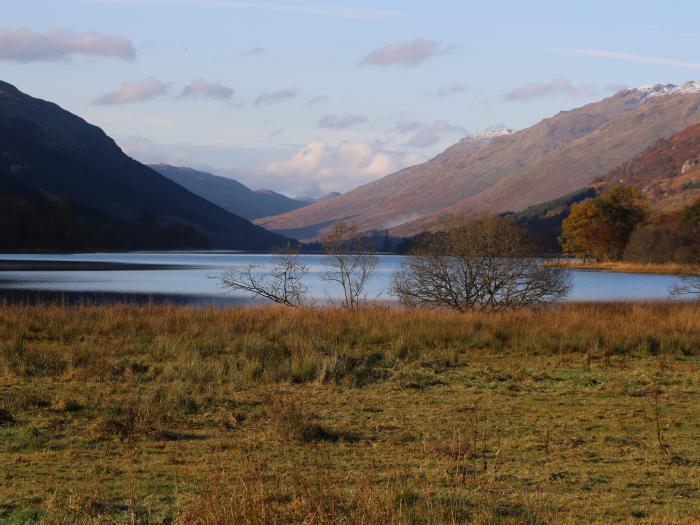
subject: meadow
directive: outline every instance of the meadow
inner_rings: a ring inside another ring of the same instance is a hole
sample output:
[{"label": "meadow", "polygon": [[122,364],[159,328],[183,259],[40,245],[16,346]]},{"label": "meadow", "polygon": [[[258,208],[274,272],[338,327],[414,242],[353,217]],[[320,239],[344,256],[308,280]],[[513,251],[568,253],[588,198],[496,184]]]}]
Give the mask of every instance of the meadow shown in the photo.
[{"label": "meadow", "polygon": [[484,524],[651,523],[700,523],[700,304],[565,304],[542,309],[492,314],[413,311],[378,306],[359,310],[260,308],[198,309],[165,305],[0,305],[0,523],[266,524],[270,523],[359,524],[477,523]]}]

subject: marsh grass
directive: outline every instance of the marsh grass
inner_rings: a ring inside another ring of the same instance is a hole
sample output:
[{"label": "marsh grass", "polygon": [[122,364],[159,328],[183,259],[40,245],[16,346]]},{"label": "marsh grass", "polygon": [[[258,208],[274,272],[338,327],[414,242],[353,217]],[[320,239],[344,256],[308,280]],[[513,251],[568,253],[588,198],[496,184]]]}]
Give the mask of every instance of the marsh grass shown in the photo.
[{"label": "marsh grass", "polygon": [[355,311],[269,308],[218,310],[160,306],[0,306],[0,523],[139,523],[206,524],[269,523],[365,524],[462,523],[691,523],[699,518],[696,502],[700,495],[700,411],[697,379],[700,368],[700,306],[691,304],[573,304],[538,310],[487,314],[369,308]]}]

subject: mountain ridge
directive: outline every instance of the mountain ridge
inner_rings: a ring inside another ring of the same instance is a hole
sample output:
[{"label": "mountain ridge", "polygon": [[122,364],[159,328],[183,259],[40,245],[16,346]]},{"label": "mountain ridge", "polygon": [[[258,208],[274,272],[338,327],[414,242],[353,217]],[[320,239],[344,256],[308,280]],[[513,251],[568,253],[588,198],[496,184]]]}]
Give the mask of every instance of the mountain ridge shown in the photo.
[{"label": "mountain ridge", "polygon": [[[113,139],[98,127],[50,102],[29,96],[10,84],[0,81],[0,179],[9,195],[18,191],[31,195],[37,192],[65,203],[70,208],[95,212],[95,216],[108,217],[123,230],[125,224],[167,228],[176,227],[192,230],[197,238],[204,237],[209,247],[245,249],[268,249],[286,242],[284,237],[267,231],[199,197],[124,154]],[[193,247],[202,247],[198,240]],[[14,227],[21,227],[16,223],[9,223]]]},{"label": "mountain ridge", "polygon": [[467,140],[460,141],[426,163],[394,173],[332,199],[281,215],[260,219],[255,222],[276,231],[303,240],[314,240],[328,224],[338,219],[353,220],[364,231],[389,229],[392,235],[410,236],[422,231],[438,228],[443,215],[482,212],[517,212],[530,206],[574,192],[602,176],[623,162],[632,158],[660,138],[671,135],[700,120],[700,89],[694,90],[649,97],[649,90],[625,89],[608,98],[556,114],[522,130],[495,137],[482,144]]},{"label": "mountain ridge", "polygon": [[195,194],[230,212],[249,220],[255,219],[270,215],[284,213],[298,209],[309,204],[309,202],[293,199],[271,190],[252,190],[242,183],[234,179],[191,168],[175,166],[162,163],[148,166],[152,169]]}]

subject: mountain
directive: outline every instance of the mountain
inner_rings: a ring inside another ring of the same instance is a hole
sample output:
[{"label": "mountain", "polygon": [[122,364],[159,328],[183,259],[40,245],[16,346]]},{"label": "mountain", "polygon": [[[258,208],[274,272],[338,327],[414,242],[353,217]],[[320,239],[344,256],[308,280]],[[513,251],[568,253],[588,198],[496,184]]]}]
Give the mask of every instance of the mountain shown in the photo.
[{"label": "mountain", "polygon": [[[0,193],[7,202],[14,203],[11,210],[4,209],[0,215],[8,239],[27,225],[20,220],[31,209],[40,214],[33,222],[58,220],[63,214],[71,247],[91,248],[96,238],[100,248],[131,248],[156,247],[193,248],[266,249],[287,242],[284,237],[274,234],[218,207],[125,155],[111,138],[100,129],[54,104],[28,96],[8,83],[0,82]],[[32,229],[34,239],[20,236],[26,249],[54,248],[41,241],[42,236]],[[54,228],[55,224],[46,223],[47,228]]]},{"label": "mountain", "polygon": [[266,216],[285,213],[309,205],[308,201],[295,200],[270,190],[254,191],[236,180],[184,167],[177,167],[163,164],[149,166],[165,177],[205,199],[230,212],[250,220]]},{"label": "mountain", "polygon": [[518,212],[536,204],[560,197],[579,190],[640,153],[657,141],[700,121],[700,81],[679,86],[665,84],[624,90],[606,99],[555,115],[523,130],[512,132],[506,130],[469,136],[426,163],[405,169],[341,195],[282,215],[257,219],[257,223],[275,231],[303,240],[315,239],[323,229],[338,219],[353,220],[364,231],[389,229],[392,235],[408,236],[438,227],[445,214],[467,214],[477,212]]},{"label": "mountain", "polygon": [[508,214],[519,224],[529,230],[543,253],[557,253],[560,249],[558,241],[563,221],[568,215],[572,206],[583,200],[622,185],[636,185],[647,198],[652,212],[661,215],[676,212],[700,200],[700,124],[695,124],[668,138],[660,139],[635,158],[620,165],[604,176],[596,180],[590,185],[566,196],[532,206],[515,214]]},{"label": "mountain", "polygon": [[646,149],[642,154],[618,167],[601,179],[597,180],[594,184],[601,189],[606,190],[621,185],[634,184],[645,194],[652,204],[654,209],[660,211],[674,211],[694,202],[700,195],[700,124],[695,124],[670,137],[658,140],[655,144]]},{"label": "mountain", "polygon": [[335,197],[339,196],[342,194],[339,192],[331,192],[315,199],[310,199],[309,202],[317,202],[329,199]]}]

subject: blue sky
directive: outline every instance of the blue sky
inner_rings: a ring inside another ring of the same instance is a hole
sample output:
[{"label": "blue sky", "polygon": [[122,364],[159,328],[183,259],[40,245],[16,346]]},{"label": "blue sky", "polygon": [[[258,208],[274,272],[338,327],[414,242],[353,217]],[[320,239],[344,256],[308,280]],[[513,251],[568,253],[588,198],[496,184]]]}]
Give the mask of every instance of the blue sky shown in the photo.
[{"label": "blue sky", "polygon": [[470,132],[504,126],[519,130],[557,112],[608,96],[621,87],[662,82],[680,83],[700,77],[699,29],[700,3],[687,1],[668,3],[620,0],[577,2],[531,1],[472,2],[463,0],[405,1],[160,0],[24,0],[5,7],[0,22],[0,78],[37,97],[52,100],[105,129],[131,155],[145,162],[166,162],[200,168],[235,177],[254,188],[271,188],[296,196],[346,190],[432,156]]}]

